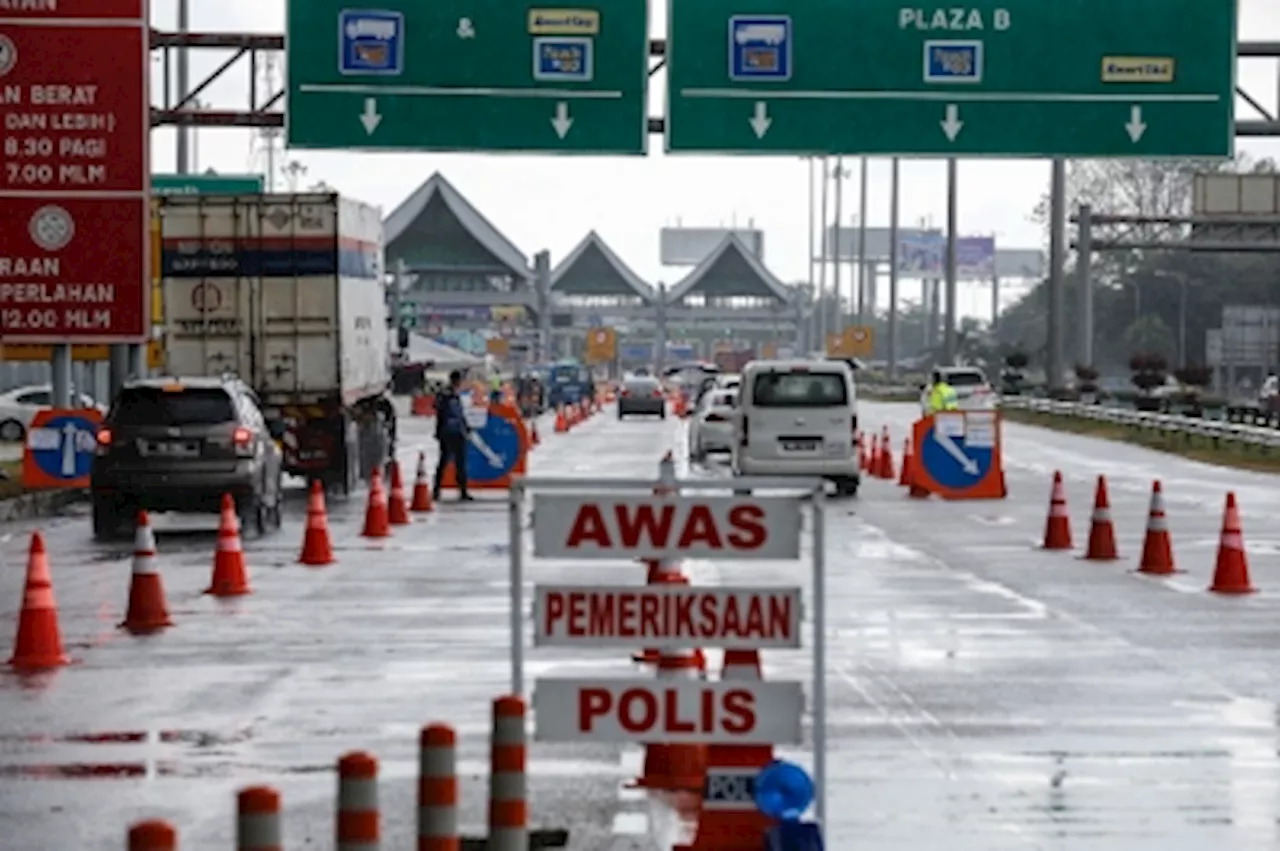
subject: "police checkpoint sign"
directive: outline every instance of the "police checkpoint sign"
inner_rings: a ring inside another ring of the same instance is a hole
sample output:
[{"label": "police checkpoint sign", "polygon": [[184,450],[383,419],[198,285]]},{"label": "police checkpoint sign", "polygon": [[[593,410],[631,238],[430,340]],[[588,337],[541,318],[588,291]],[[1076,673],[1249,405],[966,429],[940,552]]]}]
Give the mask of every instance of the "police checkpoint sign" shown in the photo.
[{"label": "police checkpoint sign", "polygon": [[547,742],[765,744],[802,744],[803,690],[799,682],[777,681],[708,682],[696,681],[640,681],[621,679],[573,679],[549,678],[537,680],[533,696],[536,740]]},{"label": "police checkpoint sign", "polygon": [[687,646],[691,645],[748,649],[801,647],[802,604],[800,588],[698,588],[687,586],[538,586],[535,590],[534,613],[534,641],[537,646],[580,647]]},{"label": "police checkpoint sign", "polygon": [[533,502],[533,552],[539,558],[592,559],[688,558],[774,560],[795,560],[800,556],[801,499],[785,497],[749,498],[704,496],[686,497],[562,494],[535,494]]}]

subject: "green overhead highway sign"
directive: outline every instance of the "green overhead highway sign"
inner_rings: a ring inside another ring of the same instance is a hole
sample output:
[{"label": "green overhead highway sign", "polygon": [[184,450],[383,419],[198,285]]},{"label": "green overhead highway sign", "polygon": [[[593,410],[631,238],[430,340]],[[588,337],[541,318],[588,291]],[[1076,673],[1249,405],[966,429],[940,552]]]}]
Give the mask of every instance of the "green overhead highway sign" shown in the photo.
[{"label": "green overhead highway sign", "polygon": [[1227,157],[1233,153],[1236,4],[1228,0],[1003,0],[951,6],[908,6],[894,0],[706,0],[670,2],[668,6],[668,81],[666,147],[671,152],[800,154],[817,153],[1090,158],[1113,157]]},{"label": "green overhead highway sign", "polygon": [[506,0],[393,0],[368,8],[353,8],[360,0],[288,0],[287,43],[288,78],[287,140],[293,147],[389,150],[486,151],[603,154],[644,154],[647,148],[648,0],[592,0],[590,7],[535,7]]},{"label": "green overhead highway sign", "polygon": [[202,174],[152,174],[151,179],[152,195],[232,194],[259,194],[265,192],[265,180],[263,176],[252,174],[227,175],[212,173]]}]

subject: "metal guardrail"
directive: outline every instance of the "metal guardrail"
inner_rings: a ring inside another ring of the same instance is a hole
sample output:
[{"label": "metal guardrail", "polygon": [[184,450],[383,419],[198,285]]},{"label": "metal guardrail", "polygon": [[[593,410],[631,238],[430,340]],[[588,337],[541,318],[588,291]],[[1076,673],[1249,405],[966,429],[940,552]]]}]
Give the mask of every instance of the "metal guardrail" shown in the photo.
[{"label": "metal guardrail", "polygon": [[1215,442],[1232,443],[1259,448],[1263,451],[1280,446],[1280,430],[1271,427],[1179,415],[1139,411],[1101,405],[1014,396],[1006,396],[1001,401],[1001,406],[1008,409],[1023,410],[1043,414],[1092,420],[1145,431],[1157,432],[1172,436],[1201,437]]}]

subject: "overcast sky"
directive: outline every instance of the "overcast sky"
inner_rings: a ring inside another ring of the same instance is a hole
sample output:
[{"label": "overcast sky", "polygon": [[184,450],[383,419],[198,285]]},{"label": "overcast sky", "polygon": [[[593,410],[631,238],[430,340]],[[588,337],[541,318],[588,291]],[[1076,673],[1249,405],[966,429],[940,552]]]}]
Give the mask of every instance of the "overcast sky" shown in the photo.
[{"label": "overcast sky", "polygon": [[[712,226],[752,221],[766,231],[766,262],[784,281],[807,279],[808,198],[807,165],[799,159],[664,157],[659,136],[647,158],[582,158],[417,154],[376,154],[289,152],[287,158],[307,166],[303,185],[321,179],[352,196],[390,210],[433,172],[439,170],[528,255],[547,247],[554,262],[568,253],[588,230],[594,227],[639,274],[651,281],[677,279],[683,272],[661,267],[658,254],[658,230],[664,225]],[[1039,247],[1042,233],[1027,217],[1048,184],[1048,163],[1028,161],[962,161],[959,168],[961,233],[996,234],[998,243],[1008,248]],[[192,30],[283,32],[284,0],[192,1]],[[930,217],[936,226],[945,222],[945,165],[939,161],[907,161],[903,166],[901,221],[905,226]],[[199,132],[198,166],[230,173],[262,169],[253,134],[239,130],[204,130]],[[1280,40],[1280,1],[1241,0],[1240,40]],[[1273,109],[1277,101],[1277,63],[1272,60],[1244,60],[1240,65],[1239,82],[1250,94]],[[869,188],[869,223],[887,226],[889,162],[872,160]],[[211,87],[204,97],[214,108],[244,109],[245,71]],[[166,129],[153,134],[154,171],[171,171],[174,166],[174,133]],[[153,13],[157,28],[174,29],[176,0],[154,0]],[[1260,156],[1280,156],[1280,142],[1239,140],[1238,148]],[[194,77],[224,58],[213,51],[193,51]],[[845,189],[846,211],[857,213],[857,160]],[[653,78],[651,115],[662,114],[660,99],[665,73]],[[961,312],[981,309],[985,298],[976,291],[961,296]],[[664,26],[665,3],[654,3],[654,34]],[[1238,116],[1256,116],[1238,99]]]}]

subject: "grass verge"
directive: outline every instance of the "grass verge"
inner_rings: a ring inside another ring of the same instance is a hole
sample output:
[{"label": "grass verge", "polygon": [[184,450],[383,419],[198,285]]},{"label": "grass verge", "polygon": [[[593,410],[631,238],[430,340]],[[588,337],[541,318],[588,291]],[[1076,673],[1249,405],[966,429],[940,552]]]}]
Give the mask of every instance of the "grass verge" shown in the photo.
[{"label": "grass verge", "polygon": [[1280,454],[1272,452],[1264,455],[1262,447],[1233,443],[1220,442],[1198,435],[1170,434],[1081,418],[1052,415],[1035,412],[1005,408],[1002,415],[1006,421],[1127,443],[1170,454],[1215,465],[1263,472],[1280,473]]}]

